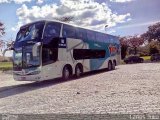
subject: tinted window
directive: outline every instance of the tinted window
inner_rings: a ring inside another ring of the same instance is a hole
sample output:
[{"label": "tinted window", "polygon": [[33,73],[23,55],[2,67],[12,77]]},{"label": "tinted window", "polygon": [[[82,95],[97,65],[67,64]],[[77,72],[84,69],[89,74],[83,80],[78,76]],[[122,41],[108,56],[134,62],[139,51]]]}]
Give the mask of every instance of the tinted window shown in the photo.
[{"label": "tinted window", "polygon": [[103,36],[105,37],[104,42],[106,43],[110,43],[110,39],[108,35],[106,34]]},{"label": "tinted window", "polygon": [[72,26],[66,25],[64,25],[63,28],[63,34],[61,34],[65,37],[72,38],[76,38],[76,28]]},{"label": "tinted window", "polygon": [[44,22],[39,22],[31,24],[21,27],[20,31],[17,33],[16,41],[22,41],[33,40],[37,40],[41,38],[44,25]]},{"label": "tinted window", "polygon": [[51,38],[55,37],[59,37],[60,35],[61,24],[57,23],[48,23],[46,26],[44,34],[45,37],[49,38],[53,37]]},{"label": "tinted window", "polygon": [[86,30],[85,29],[77,28],[76,31],[77,39],[80,39],[85,40],[86,38]]},{"label": "tinted window", "polygon": [[96,41],[103,42],[103,40],[104,38],[102,33],[98,33],[97,31],[96,36]]},{"label": "tinted window", "polygon": [[88,30],[87,31],[87,39],[89,40],[93,40],[94,41],[95,40],[95,36],[96,32]]},{"label": "tinted window", "polygon": [[105,50],[101,50],[87,49],[74,49],[73,52],[73,56],[75,60],[84,59],[89,59],[104,58],[105,56]]}]

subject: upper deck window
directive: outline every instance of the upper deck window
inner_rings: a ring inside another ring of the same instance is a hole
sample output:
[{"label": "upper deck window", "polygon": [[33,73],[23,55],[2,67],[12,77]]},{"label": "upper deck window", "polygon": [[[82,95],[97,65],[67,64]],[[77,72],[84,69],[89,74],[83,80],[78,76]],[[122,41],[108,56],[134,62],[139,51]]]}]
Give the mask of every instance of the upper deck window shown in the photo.
[{"label": "upper deck window", "polygon": [[64,23],[63,30],[63,37],[74,38],[76,38],[76,28],[72,26],[66,25]]},{"label": "upper deck window", "polygon": [[95,34],[96,32],[89,30],[87,30],[87,39],[90,40],[95,41]]},{"label": "upper deck window", "polygon": [[21,41],[32,40],[36,40],[41,39],[44,25],[44,22],[38,22],[36,23],[31,24],[21,27],[21,28],[18,33],[16,39],[16,41]]},{"label": "upper deck window", "polygon": [[60,23],[52,22],[50,23],[48,23],[45,28],[44,37],[50,38],[59,37],[60,35],[61,24]]},{"label": "upper deck window", "polygon": [[86,30],[81,28],[77,28],[76,31],[76,35],[78,39],[86,40]]}]

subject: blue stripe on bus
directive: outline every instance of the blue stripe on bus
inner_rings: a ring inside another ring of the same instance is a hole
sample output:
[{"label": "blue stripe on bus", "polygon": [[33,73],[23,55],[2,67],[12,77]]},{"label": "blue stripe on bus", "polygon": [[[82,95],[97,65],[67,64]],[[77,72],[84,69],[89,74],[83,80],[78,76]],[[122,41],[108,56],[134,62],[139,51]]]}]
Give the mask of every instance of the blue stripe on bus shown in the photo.
[{"label": "blue stripe on bus", "polygon": [[109,48],[109,44],[108,43],[104,43],[98,42],[87,41],[88,45],[89,45],[89,49],[99,49],[106,50],[106,53],[105,58],[91,59],[90,60],[90,70],[97,70],[104,64],[105,60],[111,56],[109,50],[108,46]]}]

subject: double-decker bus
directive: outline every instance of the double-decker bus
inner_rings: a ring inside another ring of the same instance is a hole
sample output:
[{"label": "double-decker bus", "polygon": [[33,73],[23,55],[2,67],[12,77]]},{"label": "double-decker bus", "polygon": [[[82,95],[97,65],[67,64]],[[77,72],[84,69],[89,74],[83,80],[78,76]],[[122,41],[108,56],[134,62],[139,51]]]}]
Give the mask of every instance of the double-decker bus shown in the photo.
[{"label": "double-decker bus", "polygon": [[70,77],[74,75],[78,77],[86,72],[103,69],[108,68],[108,70],[112,70],[116,68],[114,67],[119,64],[120,60],[120,43],[118,37],[114,36],[104,33],[93,30],[88,29],[81,27],[79,27],[65,23],[56,21],[43,20],[27,24],[21,27],[18,33],[14,44],[12,49],[14,50],[13,55],[13,75],[15,80],[22,81],[24,80],[29,81],[39,81],[57,78],[61,77],[65,80],[69,79]]}]

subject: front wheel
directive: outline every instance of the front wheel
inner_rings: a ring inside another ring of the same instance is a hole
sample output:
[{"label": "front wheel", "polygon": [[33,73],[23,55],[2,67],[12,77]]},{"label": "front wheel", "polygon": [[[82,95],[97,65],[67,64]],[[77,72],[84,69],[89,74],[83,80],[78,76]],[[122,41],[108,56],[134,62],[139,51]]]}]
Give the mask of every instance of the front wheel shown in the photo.
[{"label": "front wheel", "polygon": [[63,73],[61,74],[63,74],[62,78],[64,79],[62,80],[68,80],[70,77],[70,72],[68,67],[64,67],[63,69]]}]

